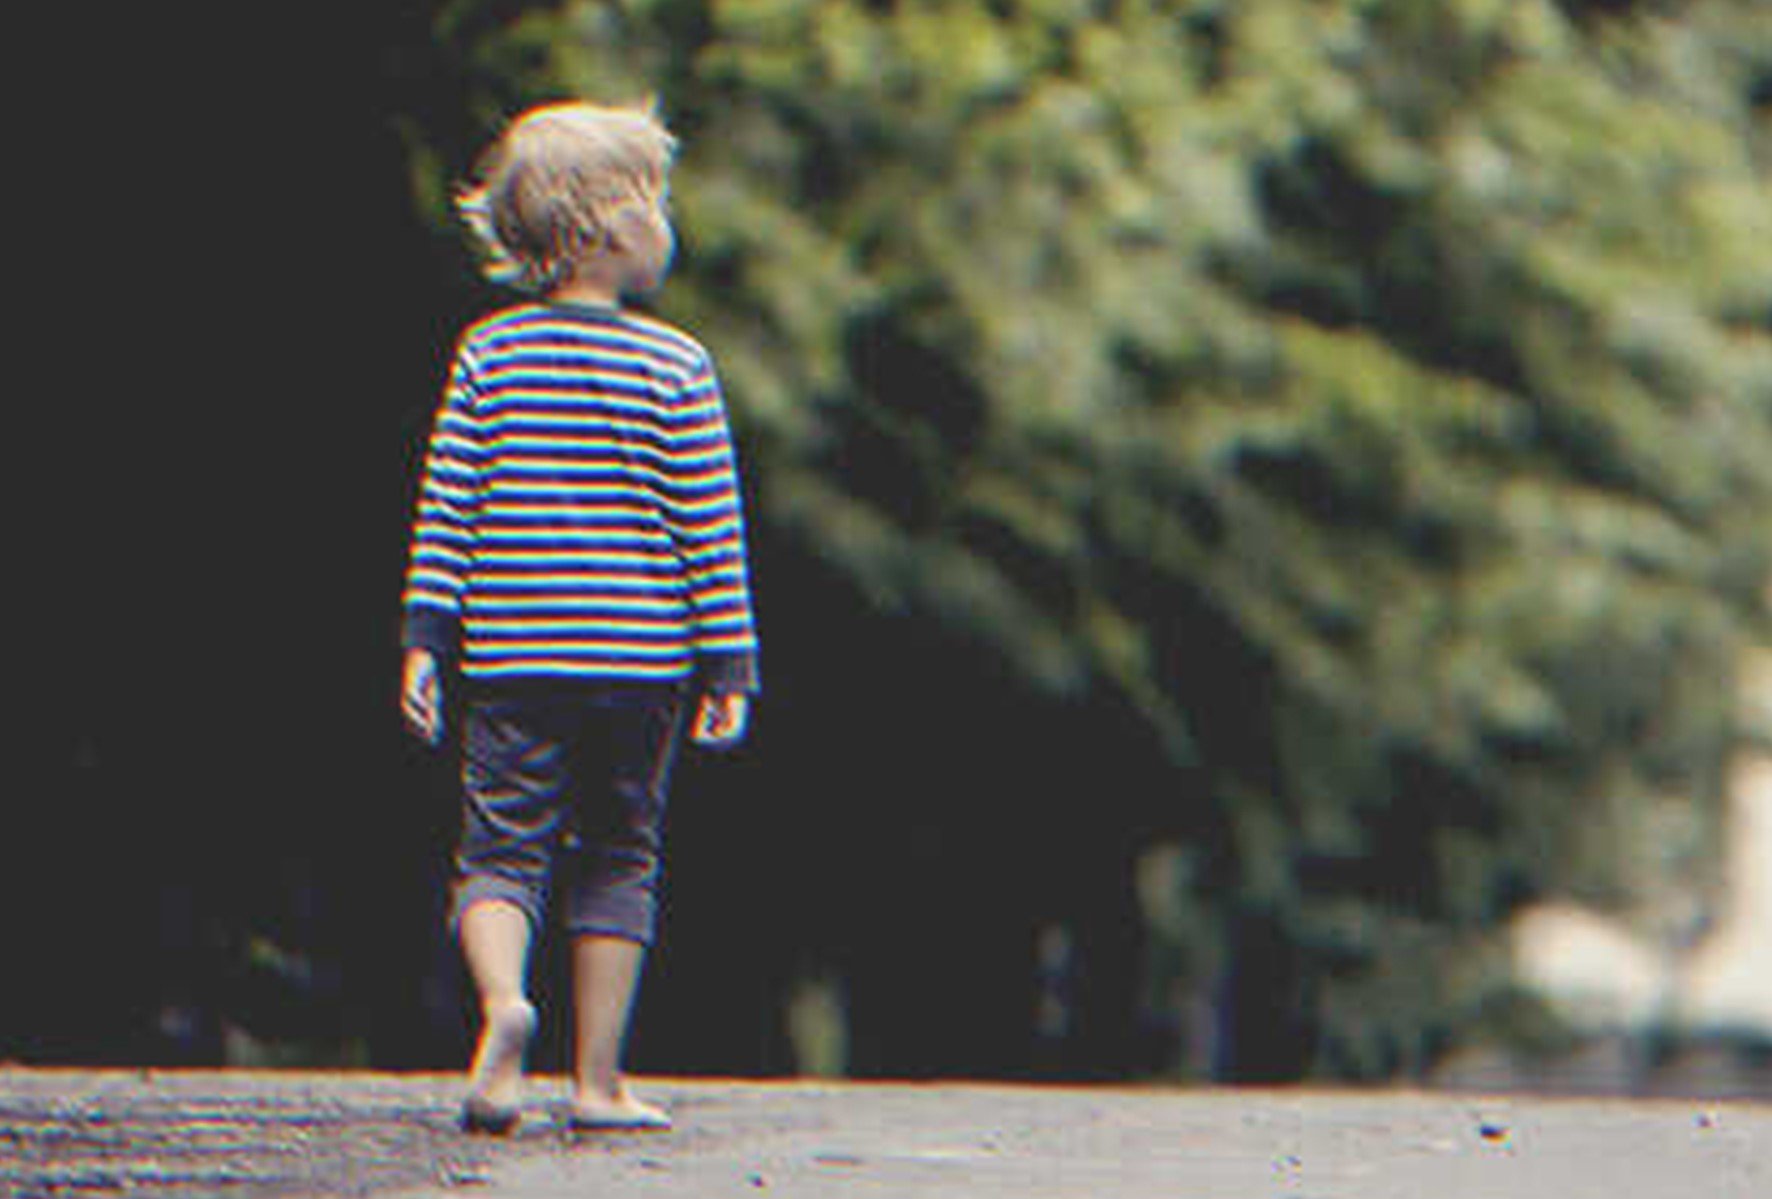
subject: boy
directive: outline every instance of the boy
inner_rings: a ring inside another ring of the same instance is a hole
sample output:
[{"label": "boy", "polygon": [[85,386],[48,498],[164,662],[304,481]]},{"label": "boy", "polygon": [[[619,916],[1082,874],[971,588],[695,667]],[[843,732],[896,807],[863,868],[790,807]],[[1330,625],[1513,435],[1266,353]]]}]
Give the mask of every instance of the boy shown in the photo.
[{"label": "boy", "polygon": [[537,1019],[525,991],[529,952],[559,873],[572,949],[575,1032],[571,1121],[576,1128],[668,1128],[669,1115],[629,1091],[619,1061],[645,950],[653,938],[665,792],[685,717],[696,742],[721,749],[742,739],[757,678],[755,638],[734,459],[719,387],[707,352],[687,334],[621,306],[662,283],[675,249],[665,201],[674,140],[649,111],[568,103],[537,108],[514,121],[484,159],[479,183],[459,197],[462,215],[488,251],[487,274],[537,294],[471,325],[460,340],[425,462],[405,592],[403,712],[413,732],[435,745],[442,734],[444,664],[463,689],[463,817],[450,917],[480,999],[483,1023],[461,1118],[468,1131],[502,1133],[516,1125],[523,1056]]}]

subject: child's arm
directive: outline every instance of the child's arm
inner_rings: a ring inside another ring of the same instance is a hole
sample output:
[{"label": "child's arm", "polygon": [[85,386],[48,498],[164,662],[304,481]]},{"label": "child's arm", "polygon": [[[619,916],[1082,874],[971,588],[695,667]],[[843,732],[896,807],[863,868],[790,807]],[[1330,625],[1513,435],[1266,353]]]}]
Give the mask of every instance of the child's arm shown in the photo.
[{"label": "child's arm", "polygon": [[472,549],[484,446],[473,404],[473,363],[463,346],[458,348],[444,399],[435,420],[420,487],[405,588],[402,640],[406,647],[401,682],[401,707],[409,729],[430,744],[439,743],[443,730],[440,661],[452,660],[459,651],[461,595],[465,585],[463,570]]},{"label": "child's arm", "polygon": [[752,693],[758,691],[756,631],[752,609],[737,466],[722,393],[710,359],[704,358],[679,391],[668,466],[668,515],[673,541],[685,567],[699,699],[692,733],[695,742],[714,748],[729,748],[744,738]]}]

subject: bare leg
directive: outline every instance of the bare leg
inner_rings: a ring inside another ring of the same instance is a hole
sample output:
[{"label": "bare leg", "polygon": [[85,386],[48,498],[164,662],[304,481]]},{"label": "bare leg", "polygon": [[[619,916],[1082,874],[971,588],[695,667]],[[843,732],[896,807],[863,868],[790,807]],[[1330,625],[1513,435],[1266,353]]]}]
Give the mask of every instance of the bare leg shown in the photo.
[{"label": "bare leg", "polygon": [[574,996],[576,1015],[576,1049],[574,1079],[573,1122],[580,1127],[623,1129],[660,1129],[670,1127],[669,1116],[658,1108],[640,1101],[628,1091],[620,1067],[633,1002],[645,956],[644,945],[618,937],[587,935],[576,938],[573,945]]},{"label": "bare leg", "polygon": [[479,993],[483,1020],[481,1036],[470,1072],[470,1090],[466,1117],[471,1125],[486,1131],[505,1131],[512,1124],[519,1097],[524,1053],[536,1022],[536,1013],[526,997],[527,966],[532,933],[527,915],[517,905],[497,900],[476,901],[461,915],[460,936],[464,957]]}]

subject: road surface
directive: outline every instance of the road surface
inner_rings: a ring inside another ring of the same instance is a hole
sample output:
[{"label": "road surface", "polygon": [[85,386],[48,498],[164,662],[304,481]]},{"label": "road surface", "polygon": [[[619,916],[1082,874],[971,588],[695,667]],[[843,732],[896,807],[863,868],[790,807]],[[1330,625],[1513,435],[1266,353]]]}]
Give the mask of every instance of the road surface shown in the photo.
[{"label": "road surface", "polygon": [[257,1197],[310,1195],[493,1199],[787,1197],[1118,1199],[1764,1199],[1772,1194],[1772,1105],[1739,1101],[1552,1099],[1435,1092],[1021,1087],[996,1085],[641,1080],[642,1092],[672,1108],[679,1127],[668,1134],[572,1134],[561,1123],[566,1087],[557,1077],[529,1081],[523,1125],[507,1139],[464,1138],[455,1127],[457,1077],[366,1073],[65,1071],[0,1068],[0,1194],[11,1196]]}]

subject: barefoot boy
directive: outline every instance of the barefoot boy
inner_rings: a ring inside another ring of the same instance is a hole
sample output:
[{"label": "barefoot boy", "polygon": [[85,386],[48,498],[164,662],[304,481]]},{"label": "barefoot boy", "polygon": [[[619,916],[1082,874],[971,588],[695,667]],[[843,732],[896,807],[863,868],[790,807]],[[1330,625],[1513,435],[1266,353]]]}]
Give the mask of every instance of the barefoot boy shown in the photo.
[{"label": "barefoot boy", "polygon": [[686,719],[697,742],[721,748],[742,738],[757,681],[756,648],[734,459],[719,386],[708,353],[686,333],[623,308],[623,300],[659,286],[674,254],[665,196],[674,140],[649,111],[559,103],[525,113],[495,143],[460,208],[488,251],[488,274],[537,296],[477,321],[461,335],[425,463],[405,592],[403,712],[413,731],[433,744],[442,736],[442,679],[462,686],[464,816],[450,916],[481,1001],[483,1024],[462,1116],[470,1131],[507,1132],[517,1121],[523,1056],[537,1019],[525,988],[530,947],[557,888],[572,946],[575,1028],[572,1122],[581,1127],[664,1128],[669,1116],[632,1094],[619,1072],[622,1047],[645,950],[654,935],[662,824],[670,769]]}]

